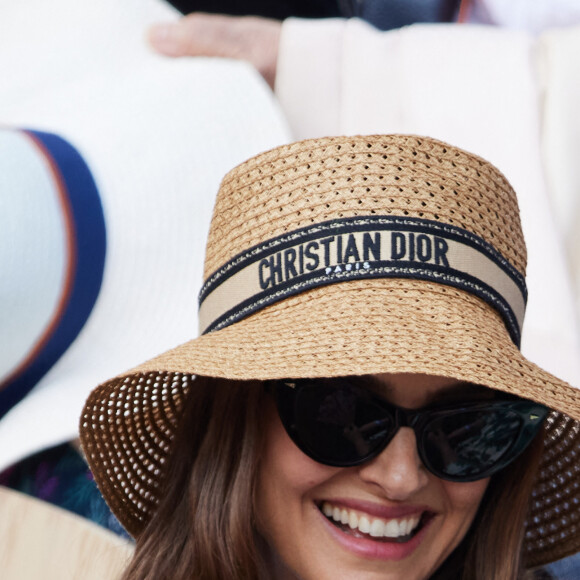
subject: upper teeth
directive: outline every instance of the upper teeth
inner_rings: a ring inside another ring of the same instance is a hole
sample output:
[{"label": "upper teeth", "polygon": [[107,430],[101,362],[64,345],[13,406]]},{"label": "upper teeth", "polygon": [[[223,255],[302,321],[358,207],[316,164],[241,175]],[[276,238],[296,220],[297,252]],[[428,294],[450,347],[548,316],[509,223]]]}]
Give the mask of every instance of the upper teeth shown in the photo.
[{"label": "upper teeth", "polygon": [[421,516],[417,515],[401,519],[393,519],[385,520],[361,514],[351,510],[334,506],[325,501],[322,506],[322,511],[324,515],[337,522],[347,525],[352,529],[357,529],[361,532],[376,537],[383,537],[396,538],[409,535],[419,524]]}]

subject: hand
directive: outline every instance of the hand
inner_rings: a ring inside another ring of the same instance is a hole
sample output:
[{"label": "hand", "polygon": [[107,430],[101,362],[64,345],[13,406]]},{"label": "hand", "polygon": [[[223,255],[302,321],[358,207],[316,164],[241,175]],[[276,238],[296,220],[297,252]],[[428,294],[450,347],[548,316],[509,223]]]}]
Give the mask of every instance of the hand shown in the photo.
[{"label": "hand", "polygon": [[252,63],[272,88],[274,87],[281,27],[280,21],[260,17],[248,16],[241,17],[200,13],[192,13],[173,23],[154,25],[149,32],[149,42],[156,51],[164,55],[173,57],[194,56],[213,56],[245,60]]}]

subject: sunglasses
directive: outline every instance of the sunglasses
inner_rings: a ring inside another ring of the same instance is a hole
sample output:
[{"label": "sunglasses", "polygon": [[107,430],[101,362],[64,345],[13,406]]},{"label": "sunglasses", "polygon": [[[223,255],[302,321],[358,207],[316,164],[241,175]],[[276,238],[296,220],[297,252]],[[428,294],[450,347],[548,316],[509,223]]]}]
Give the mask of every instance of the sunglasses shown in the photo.
[{"label": "sunglasses", "polygon": [[501,398],[436,405],[414,410],[404,409],[389,403],[371,392],[344,379],[302,379],[296,380],[272,381],[271,386],[281,420],[288,434],[301,451],[319,463],[332,466],[345,467],[360,465],[380,454],[394,437],[400,427],[411,427],[416,435],[418,453],[425,468],[440,479],[464,483],[489,477],[505,467],[524,451],[539,431],[550,410],[540,404],[508,395]]}]

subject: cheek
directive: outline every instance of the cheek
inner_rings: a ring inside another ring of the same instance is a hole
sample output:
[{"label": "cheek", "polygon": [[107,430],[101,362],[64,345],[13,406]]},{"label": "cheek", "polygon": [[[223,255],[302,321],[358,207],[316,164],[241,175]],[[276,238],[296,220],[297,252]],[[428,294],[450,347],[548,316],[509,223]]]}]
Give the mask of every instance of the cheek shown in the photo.
[{"label": "cheek", "polygon": [[265,424],[265,443],[260,462],[255,508],[256,527],[263,540],[263,555],[271,572],[270,577],[297,579],[298,575],[293,571],[297,561],[302,562],[311,557],[310,549],[316,539],[311,536],[310,531],[315,528],[315,520],[320,517],[314,502],[313,491],[326,480],[331,469],[312,461],[295,446],[283,427],[273,404],[266,409]]},{"label": "cheek", "polygon": [[466,483],[460,483],[443,481],[443,486],[448,503],[449,501],[450,512],[454,514],[457,518],[463,520],[466,525],[470,525],[477,512],[479,506],[487,488],[489,483],[489,479]]},{"label": "cheek", "polygon": [[313,501],[316,488],[334,475],[337,470],[320,464],[312,460],[299,450],[289,437],[281,423],[273,404],[268,406],[266,421],[265,444],[260,464],[256,502],[256,516],[259,530],[268,538],[283,521],[288,526],[291,521],[299,522],[304,513],[312,509],[314,505]]}]

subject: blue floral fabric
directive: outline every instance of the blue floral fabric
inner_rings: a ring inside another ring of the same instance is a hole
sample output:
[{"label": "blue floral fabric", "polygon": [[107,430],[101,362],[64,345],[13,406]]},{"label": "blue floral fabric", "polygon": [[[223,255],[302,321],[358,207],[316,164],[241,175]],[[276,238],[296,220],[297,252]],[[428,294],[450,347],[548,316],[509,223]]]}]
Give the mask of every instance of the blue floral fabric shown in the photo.
[{"label": "blue floral fabric", "polygon": [[50,503],[86,518],[121,536],[128,538],[130,537],[110,510],[99,491],[88,466],[78,450],[72,444],[66,443],[33,455],[0,473],[0,485],[19,491]]}]

